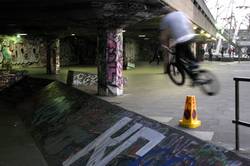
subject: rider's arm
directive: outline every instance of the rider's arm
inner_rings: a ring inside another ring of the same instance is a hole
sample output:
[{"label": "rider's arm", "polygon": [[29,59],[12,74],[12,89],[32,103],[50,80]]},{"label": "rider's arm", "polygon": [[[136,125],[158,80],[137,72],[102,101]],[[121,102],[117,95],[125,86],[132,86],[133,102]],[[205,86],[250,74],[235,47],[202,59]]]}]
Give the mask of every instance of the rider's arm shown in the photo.
[{"label": "rider's arm", "polygon": [[163,44],[167,43],[169,41],[170,35],[170,30],[167,28],[163,30],[160,32],[160,36],[159,39],[160,37],[160,42]]}]

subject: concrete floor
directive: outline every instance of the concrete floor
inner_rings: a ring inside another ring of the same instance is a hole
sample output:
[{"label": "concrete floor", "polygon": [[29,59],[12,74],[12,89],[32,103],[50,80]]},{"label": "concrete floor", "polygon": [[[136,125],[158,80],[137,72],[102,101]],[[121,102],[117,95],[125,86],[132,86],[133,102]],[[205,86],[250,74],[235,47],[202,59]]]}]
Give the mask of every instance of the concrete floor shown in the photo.
[{"label": "concrete floor", "polygon": [[1,100],[0,102],[0,131],[1,135],[0,140],[0,166],[34,166],[34,163],[36,163],[36,166],[47,166],[47,164],[41,153],[37,147],[34,141],[29,132],[30,131],[27,131],[23,122],[17,114],[11,105],[6,105],[6,103],[1,103]]},{"label": "concrete floor", "polygon": [[[103,99],[132,111],[167,124],[185,131],[191,134],[196,135],[201,138],[223,146],[229,149],[234,149],[235,134],[234,133],[234,126],[232,123],[232,119],[234,119],[234,111],[235,107],[234,102],[234,84],[233,77],[239,76],[246,77],[250,77],[250,62],[206,62],[202,64],[202,68],[205,68],[213,72],[219,79],[221,86],[220,93],[216,96],[208,96],[204,94],[197,88],[192,88],[188,86],[188,80],[185,86],[180,87],[173,84],[167,75],[163,74],[161,65],[158,66],[154,64],[150,65],[146,63],[139,64],[136,69],[124,71],[124,76],[128,78],[128,83],[125,89],[125,93],[123,96],[113,97],[100,97]],[[202,121],[202,126],[197,129],[189,130],[178,127],[178,121],[182,118],[186,95],[195,95],[197,100],[197,106],[199,119]],[[250,87],[250,83],[240,83],[240,116],[241,120],[250,122],[249,99]],[[240,127],[240,146],[245,151],[250,151],[250,128]],[[68,69],[80,71],[96,73],[96,67],[69,67],[67,68],[62,68],[61,73],[56,78],[64,82],[66,79],[66,74]],[[29,69],[30,73],[35,76],[44,77],[49,77],[44,74],[45,70],[43,69]]]}]

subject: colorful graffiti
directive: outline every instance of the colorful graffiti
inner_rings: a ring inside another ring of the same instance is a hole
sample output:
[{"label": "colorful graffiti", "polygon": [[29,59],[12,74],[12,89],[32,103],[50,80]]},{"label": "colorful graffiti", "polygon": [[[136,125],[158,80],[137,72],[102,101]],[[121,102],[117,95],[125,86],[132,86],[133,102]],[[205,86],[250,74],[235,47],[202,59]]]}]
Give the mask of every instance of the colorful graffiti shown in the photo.
[{"label": "colorful graffiti", "polygon": [[[73,71],[69,71],[68,73],[67,80],[69,80],[71,81],[67,83],[70,85],[77,86],[97,86],[98,81],[98,77],[97,74],[82,72]],[[122,77],[123,81],[123,85],[124,87],[127,83],[128,82],[128,78],[126,77]],[[71,77],[73,78],[68,78]]]},{"label": "colorful graffiti", "polygon": [[[222,148],[209,144],[204,144],[202,147],[200,142],[192,138],[188,138],[184,135],[176,133],[172,131],[164,135],[157,131],[147,127],[143,127],[143,125],[139,123],[135,123],[131,126],[127,127],[126,130],[120,130],[133,121],[131,118],[125,117],[120,120],[117,123],[107,130],[92,142],[67,159],[61,164],[64,166],[74,165],[74,163],[85,158],[86,166],[103,166],[108,165],[117,166],[121,165],[138,166],[142,165],[169,166],[183,165],[194,166],[200,166],[207,165],[211,166],[218,165],[230,165],[238,166],[242,165],[242,161],[229,159],[229,152]],[[114,146],[110,152],[106,150]],[[88,160],[83,156],[89,156]],[[142,144],[143,141],[148,140]]]},{"label": "colorful graffiti", "polygon": [[107,43],[106,52],[107,72],[107,87],[112,95],[122,95],[123,93],[123,79],[122,75],[123,65],[123,39],[122,30],[120,29],[116,30],[107,32]]},{"label": "colorful graffiti", "polygon": [[[126,126],[133,119],[126,117],[124,117],[113,126],[97,138],[83,149],[78,152],[63,162],[63,166],[69,166],[82,157],[86,155],[91,151],[94,150],[93,154],[92,154],[87,163],[86,166],[96,165],[105,166],[118,155],[125,150],[134,144],[137,140],[142,138],[148,140],[148,143],[144,145],[144,146],[137,150],[136,155],[143,156],[153,148],[160,142],[164,139],[165,136],[158,132],[147,127],[143,127],[143,125],[139,123],[134,124],[133,126],[128,129],[123,133],[119,132],[122,128]],[[104,157],[106,149],[110,147],[116,145],[120,145],[108,154]],[[118,131],[120,135],[114,138],[115,137],[111,137],[117,133]]]},{"label": "colorful graffiti", "polygon": [[24,71],[11,71],[11,73],[9,72],[1,71],[0,74],[0,91],[12,85],[20,80],[25,76],[28,74]]},{"label": "colorful graffiti", "polygon": [[98,80],[97,74],[87,73],[75,73],[74,71],[73,80],[73,85],[76,86],[80,86],[82,85],[87,86],[91,86],[95,85],[96,87]]},{"label": "colorful graffiti", "polygon": [[[0,44],[2,48],[5,47],[7,48],[10,53],[11,58],[12,60],[11,61],[12,65],[25,65],[38,64],[41,60],[41,49],[46,49],[40,44],[44,41],[41,39],[34,39],[30,40],[22,38],[22,39],[17,40],[13,37],[3,37],[1,44]],[[4,52],[1,52],[0,57],[0,63],[4,62],[3,61],[3,58]]]},{"label": "colorful graffiti", "polygon": [[[21,37],[17,38],[16,36],[0,36],[0,64],[2,64],[4,58],[2,50],[5,46],[10,53],[12,61],[11,62],[12,65],[23,65],[27,66],[31,65],[36,66],[46,66],[47,56],[47,40],[44,38],[37,38]],[[91,65],[95,63],[95,43],[86,39],[76,39],[66,38],[61,40],[60,41],[60,49],[57,48],[58,54],[60,50],[60,57],[56,56],[56,62],[61,62],[58,65],[62,66],[82,64],[91,64]],[[55,41],[56,44],[52,45],[56,47],[58,41]]]}]

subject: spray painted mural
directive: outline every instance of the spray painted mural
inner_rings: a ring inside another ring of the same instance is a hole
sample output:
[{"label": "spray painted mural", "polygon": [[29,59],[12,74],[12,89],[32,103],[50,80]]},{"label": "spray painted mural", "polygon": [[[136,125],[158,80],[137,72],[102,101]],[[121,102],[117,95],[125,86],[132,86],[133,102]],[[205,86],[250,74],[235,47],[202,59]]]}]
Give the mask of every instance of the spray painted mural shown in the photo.
[{"label": "spray painted mural", "polygon": [[[9,60],[10,60],[12,65],[21,65],[30,66],[28,65],[37,66],[46,66],[47,54],[47,40],[44,38],[39,38],[8,36],[0,36],[0,64],[4,64],[4,50],[6,50],[10,56]],[[64,66],[82,64],[86,64],[91,65],[95,64],[95,43],[86,39],[79,39],[65,38],[60,40],[60,66]]]},{"label": "spray painted mural", "polygon": [[73,79],[73,85],[76,86],[84,85],[85,86],[93,86],[93,85],[97,86],[97,83],[98,79],[97,74],[87,73],[80,73],[74,72]]},{"label": "spray painted mural", "polygon": [[[67,84],[71,86],[72,86],[72,85],[77,87],[80,86],[96,86],[97,88],[98,80],[98,75],[96,74],[84,72],[74,71],[68,71],[67,80]],[[123,86],[127,85],[128,79],[127,77],[122,77],[123,81]]]},{"label": "spray painted mural", "polygon": [[9,87],[19,81],[24,77],[27,75],[26,71],[13,71],[13,70],[10,72],[4,71],[0,71],[0,91],[8,87]]},{"label": "spray painted mural", "polygon": [[122,31],[120,28],[119,30],[109,31],[107,33],[107,43],[106,52],[107,72],[107,87],[112,95],[122,95],[123,93],[123,79],[122,75],[123,67],[123,36]]},{"label": "spray painted mural", "polygon": [[41,39],[27,39],[19,37],[7,36],[1,36],[0,39],[0,46],[1,50],[0,55],[0,63],[3,63],[4,59],[4,49],[7,49],[10,55],[12,65],[30,65],[35,64],[40,65],[44,62],[46,61],[46,57],[44,53],[46,53],[46,49],[43,43],[45,42]]}]

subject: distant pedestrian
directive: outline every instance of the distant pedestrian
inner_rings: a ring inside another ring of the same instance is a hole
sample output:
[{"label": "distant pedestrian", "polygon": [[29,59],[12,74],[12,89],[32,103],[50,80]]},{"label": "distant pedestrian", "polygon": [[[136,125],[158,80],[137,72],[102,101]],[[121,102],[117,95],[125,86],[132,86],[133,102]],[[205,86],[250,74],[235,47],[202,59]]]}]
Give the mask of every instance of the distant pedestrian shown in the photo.
[{"label": "distant pedestrian", "polygon": [[155,61],[157,61],[157,65],[159,65],[162,52],[161,49],[162,48],[158,45],[156,45],[154,49],[154,53],[153,57],[149,62],[150,65],[153,61],[157,60]]},{"label": "distant pedestrian", "polygon": [[212,45],[208,50],[209,57],[209,61],[212,61],[213,54],[212,51]]},{"label": "distant pedestrian", "polygon": [[225,49],[223,46],[221,49],[221,58],[225,57],[224,56],[223,57]]},{"label": "distant pedestrian", "polygon": [[248,47],[247,51],[247,55],[249,59],[250,57],[250,47]]},{"label": "distant pedestrian", "polygon": [[231,58],[232,52],[232,50],[230,46],[228,49],[229,58]]},{"label": "distant pedestrian", "polygon": [[204,47],[203,49],[202,44],[199,48],[199,52],[198,50],[199,53],[197,55],[197,61],[200,62],[204,60],[204,56],[205,52]]},{"label": "distant pedestrian", "polygon": [[235,48],[233,46],[232,51],[232,55],[235,56]]}]

